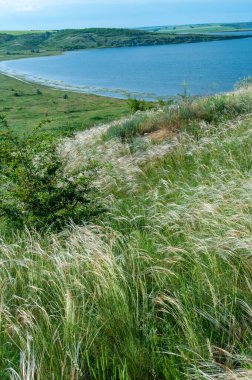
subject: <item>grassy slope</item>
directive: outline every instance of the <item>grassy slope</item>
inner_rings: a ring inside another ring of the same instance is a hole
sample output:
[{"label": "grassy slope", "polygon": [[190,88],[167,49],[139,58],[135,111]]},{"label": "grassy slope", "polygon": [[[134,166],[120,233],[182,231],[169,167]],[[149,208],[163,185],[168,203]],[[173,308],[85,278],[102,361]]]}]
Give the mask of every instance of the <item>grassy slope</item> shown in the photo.
[{"label": "grassy slope", "polygon": [[30,55],[35,56],[41,54],[53,54],[70,50],[97,48],[133,46],[158,45],[174,43],[196,42],[218,40],[232,38],[240,38],[236,36],[213,36],[199,35],[190,33],[182,36],[162,33],[153,33],[140,30],[118,29],[100,29],[66,30],[61,30],[53,32],[36,33],[14,34],[0,33],[0,58],[9,58],[22,55]]},{"label": "grassy slope", "polygon": [[[249,379],[251,375],[251,341],[252,337],[251,314],[252,297],[251,248],[252,220],[251,216],[252,152],[251,89],[237,94],[182,104],[175,108],[149,112],[142,123],[141,133],[155,129],[155,119],[158,130],[171,132],[164,141],[151,140],[152,135],[134,138],[127,143],[114,139],[106,140],[107,128],[87,131],[64,143],[63,155],[70,152],[69,165],[77,167],[89,154],[103,166],[97,184],[103,190],[103,201],[110,211],[95,226],[75,227],[58,236],[21,233],[11,242],[0,244],[1,301],[0,338],[1,380],[9,379],[10,368],[24,379],[91,379],[138,380],[233,379],[241,367]],[[176,129],[171,128],[176,121]]]},{"label": "grassy slope", "polygon": [[[64,92],[56,90],[43,86],[26,83],[8,77],[0,74],[0,113],[5,113],[9,122],[11,127],[17,130],[28,130],[38,124],[41,120],[50,119],[52,123],[46,128],[51,130],[55,135],[60,136],[70,129],[73,131],[83,130],[95,124],[107,122],[127,114],[127,105],[125,101],[110,98],[74,93],[67,93],[69,99],[63,99]],[[37,89],[41,89],[42,95],[37,95]]]}]

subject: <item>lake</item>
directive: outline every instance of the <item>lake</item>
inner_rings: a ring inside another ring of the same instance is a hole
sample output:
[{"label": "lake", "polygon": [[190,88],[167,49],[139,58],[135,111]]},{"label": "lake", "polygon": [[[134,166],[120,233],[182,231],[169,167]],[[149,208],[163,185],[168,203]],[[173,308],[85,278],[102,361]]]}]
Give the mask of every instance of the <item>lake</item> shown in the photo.
[{"label": "lake", "polygon": [[154,46],[74,51],[66,53],[60,56],[32,58],[0,62],[0,70],[13,76],[35,82],[69,90],[123,98],[129,95],[147,99],[166,98],[183,92],[183,83],[186,83],[191,95],[203,95],[223,92],[232,90],[236,82],[241,78],[252,75],[252,38],[200,43]]}]

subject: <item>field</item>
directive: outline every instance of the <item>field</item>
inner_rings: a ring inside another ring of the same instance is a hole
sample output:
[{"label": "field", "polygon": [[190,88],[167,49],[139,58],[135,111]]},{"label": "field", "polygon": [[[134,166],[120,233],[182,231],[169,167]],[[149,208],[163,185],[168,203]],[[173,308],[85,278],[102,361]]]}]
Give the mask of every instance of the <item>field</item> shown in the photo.
[{"label": "field", "polygon": [[196,33],[194,34],[201,33],[216,33],[229,32],[233,32],[252,31],[252,22],[247,23],[217,24],[218,23],[212,24],[193,24],[189,25],[167,26],[161,26],[141,28],[143,30],[151,32],[160,33]]},{"label": "field", "polygon": [[[172,102],[153,105],[141,102],[129,102],[132,111],[130,115],[125,101],[68,93],[68,98],[64,98],[64,92],[24,83],[1,76],[0,113],[7,113],[8,127],[2,118],[0,155],[0,212],[1,216],[0,265],[0,379],[5,380],[218,380],[249,379],[252,375],[252,326],[251,322],[252,304],[251,240],[252,224],[251,210],[252,162],[252,91],[248,80],[235,93],[202,99],[192,99],[185,94]],[[91,161],[92,180],[90,190],[95,199],[95,205],[102,205],[102,211],[74,222],[76,215],[68,204],[75,206],[74,192],[64,194],[64,186],[71,190],[83,180],[88,180],[90,171],[86,166]],[[24,142],[20,136],[21,131],[32,131],[32,126],[45,118],[52,118],[49,134],[63,136],[68,123],[76,131],[95,126],[57,142],[57,149],[39,150],[43,144],[43,134],[38,142],[33,134]],[[66,220],[57,230],[51,222],[41,227],[41,221],[47,221],[44,209],[56,220]],[[28,222],[17,227],[17,218]]]},{"label": "field", "polygon": [[60,137],[65,134],[85,129],[96,124],[108,122],[116,118],[119,118],[128,113],[126,101],[109,98],[83,94],[58,91],[45,86],[30,84],[0,74],[0,114],[6,114],[9,123],[12,128],[18,131],[29,131],[43,120],[51,120],[47,128],[56,136]]}]

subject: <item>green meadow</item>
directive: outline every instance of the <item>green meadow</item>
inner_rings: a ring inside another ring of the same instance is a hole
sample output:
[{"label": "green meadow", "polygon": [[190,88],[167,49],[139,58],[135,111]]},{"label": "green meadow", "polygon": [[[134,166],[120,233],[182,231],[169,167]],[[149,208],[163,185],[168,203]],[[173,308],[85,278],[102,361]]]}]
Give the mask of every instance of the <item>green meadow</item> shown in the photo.
[{"label": "green meadow", "polygon": [[128,110],[126,101],[115,99],[82,94],[71,92],[64,92],[48,87],[29,83],[2,75],[0,73],[0,114],[6,114],[8,122],[13,129],[20,132],[29,131],[43,120],[51,121],[47,128],[56,136],[59,137],[67,133],[85,129],[97,124],[105,123],[128,114]]}]

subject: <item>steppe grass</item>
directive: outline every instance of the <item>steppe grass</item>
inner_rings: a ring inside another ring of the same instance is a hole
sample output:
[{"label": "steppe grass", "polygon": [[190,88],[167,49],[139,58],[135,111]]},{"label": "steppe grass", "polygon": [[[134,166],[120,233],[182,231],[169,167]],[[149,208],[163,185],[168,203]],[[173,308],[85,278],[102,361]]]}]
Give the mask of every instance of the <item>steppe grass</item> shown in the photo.
[{"label": "steppe grass", "polygon": [[168,105],[161,106],[158,113],[150,109],[149,113],[140,111],[133,114],[131,118],[112,126],[108,130],[104,137],[106,141],[115,138],[119,138],[123,141],[128,141],[138,136],[141,136],[159,130],[166,130],[171,132],[192,129],[195,124],[198,131],[198,122],[215,123],[219,123],[233,118],[245,113],[252,111],[252,95],[249,89],[251,85],[251,78],[247,77],[238,86],[247,86],[247,92],[245,89],[238,93],[233,93],[229,95],[218,95],[200,99],[191,97],[185,93],[168,102]]},{"label": "steppe grass", "polygon": [[[103,188],[103,202],[107,203],[108,213],[94,225],[72,226],[59,234],[49,232],[42,235],[34,231],[22,230],[7,241],[2,239],[0,243],[0,268],[1,288],[0,311],[0,379],[51,380],[88,379],[139,380],[230,379],[239,378],[239,372],[251,376],[252,334],[252,276],[251,265],[252,155],[251,147],[252,125],[250,111],[251,95],[246,92],[230,96],[229,101],[235,108],[227,112],[226,98],[212,99],[214,111],[211,107],[211,99],[185,108],[188,121],[179,131],[176,146],[164,156],[158,156],[139,165],[136,160],[131,162],[132,176],[108,177],[107,186]],[[130,150],[123,156],[119,155],[116,143],[110,140],[118,167],[131,158]],[[100,159],[107,165],[108,157],[101,155]],[[143,153],[136,150],[134,157]],[[72,158],[75,153],[73,144]],[[153,143],[153,149],[159,146]]]}]

